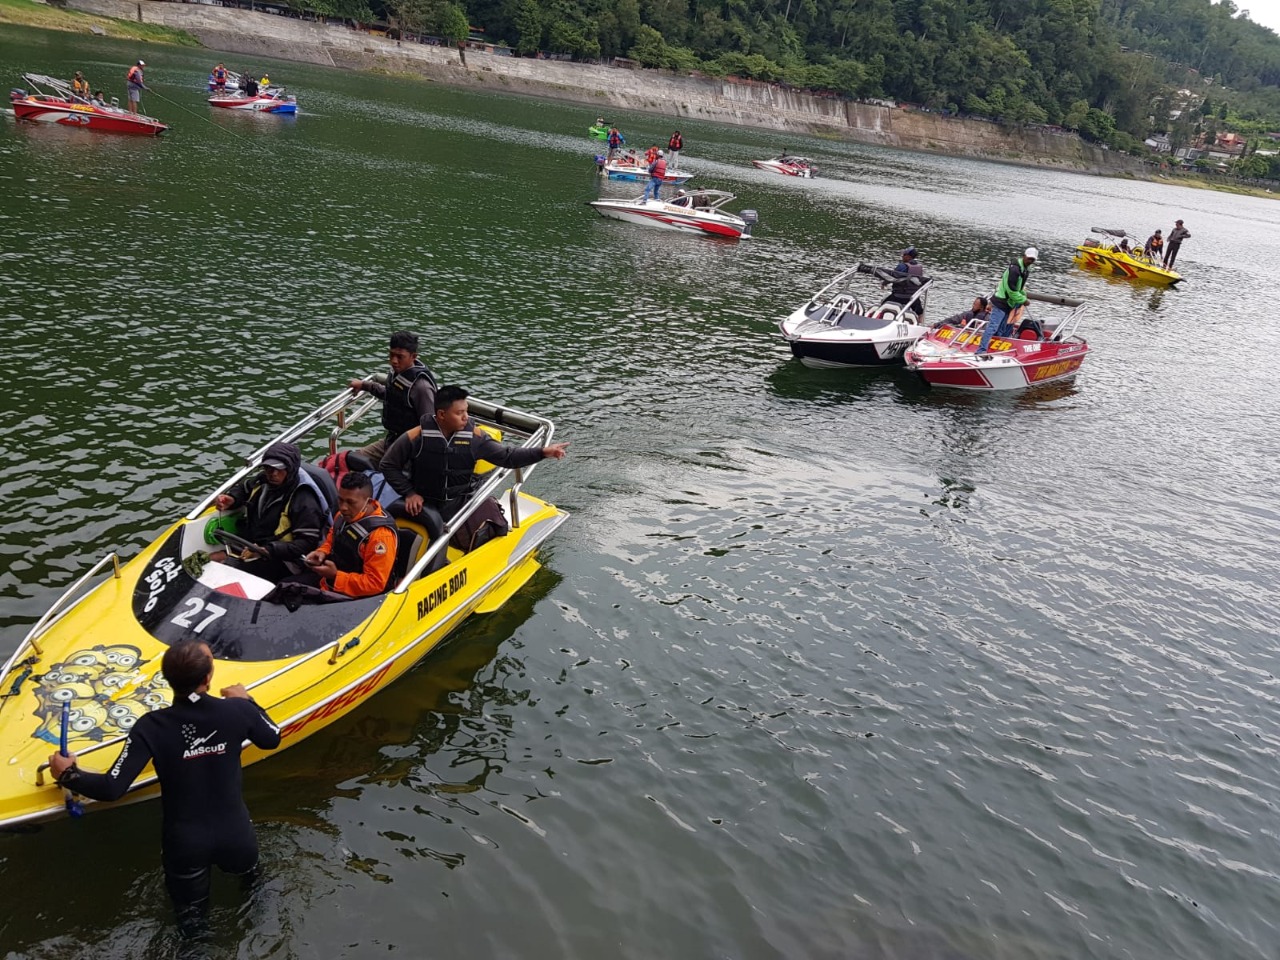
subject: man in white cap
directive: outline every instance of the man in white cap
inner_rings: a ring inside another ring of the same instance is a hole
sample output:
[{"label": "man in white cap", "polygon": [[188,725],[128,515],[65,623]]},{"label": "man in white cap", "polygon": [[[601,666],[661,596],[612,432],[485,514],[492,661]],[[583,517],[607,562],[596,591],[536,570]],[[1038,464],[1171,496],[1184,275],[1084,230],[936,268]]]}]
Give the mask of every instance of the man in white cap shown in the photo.
[{"label": "man in white cap", "polygon": [[130,67],[126,75],[128,98],[128,106],[130,113],[139,114],[141,92],[146,88],[143,70],[145,62],[139,58],[136,64]]},{"label": "man in white cap", "polygon": [[977,350],[977,358],[982,359],[985,355],[990,342],[1005,322],[1010,313],[1025,304],[1028,299],[1024,291],[1031,267],[1039,256],[1035,247],[1028,247],[1022,257],[1012,262],[1004,273],[991,300],[991,312]]}]

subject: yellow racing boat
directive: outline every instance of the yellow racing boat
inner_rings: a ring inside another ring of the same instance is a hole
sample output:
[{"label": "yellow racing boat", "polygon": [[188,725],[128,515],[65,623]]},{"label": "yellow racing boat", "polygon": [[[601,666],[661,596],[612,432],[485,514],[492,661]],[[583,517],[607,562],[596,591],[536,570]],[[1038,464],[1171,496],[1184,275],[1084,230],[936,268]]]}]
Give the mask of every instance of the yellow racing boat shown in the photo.
[{"label": "yellow racing boat", "polygon": [[[57,747],[65,723],[69,748],[86,768],[104,770],[113,762],[126,735],[142,713],[169,705],[172,695],[159,670],[166,646],[188,639],[207,641],[216,656],[216,686],[242,683],[281,727],[283,749],[310,736],[355,708],[408,670],[471,614],[494,612],[540,569],[535,553],[568,515],[522,490],[531,468],[479,472],[472,497],[434,543],[420,524],[397,519],[398,550],[391,590],[378,596],[316,604],[275,602],[274,585],[246,571],[206,560],[216,526],[215,498],[258,468],[268,443],[247,458],[246,465],[127,564],[110,552],[72,585],[34,625],[0,671],[0,828],[64,815],[68,805],[47,771],[47,758]],[[346,391],[316,409],[272,441],[319,444],[326,432],[331,454],[343,432],[378,403],[372,396]],[[519,446],[542,447],[550,442],[555,426],[547,419],[469,398],[470,414],[491,433]],[[511,529],[464,554],[448,543],[473,511],[491,496],[497,496]],[[149,767],[132,788],[133,800],[159,795],[154,771]],[[253,764],[266,754],[250,745],[242,756]]]},{"label": "yellow racing boat", "polygon": [[[1163,268],[1160,264],[1143,253],[1143,242],[1121,230],[1093,227],[1092,232],[1103,235],[1103,241],[1087,239],[1076,248],[1075,263],[1084,268],[1097,270],[1131,280],[1161,285],[1174,285],[1184,278],[1175,271]],[[1124,239],[1134,241],[1131,249],[1122,248],[1121,243]]]}]

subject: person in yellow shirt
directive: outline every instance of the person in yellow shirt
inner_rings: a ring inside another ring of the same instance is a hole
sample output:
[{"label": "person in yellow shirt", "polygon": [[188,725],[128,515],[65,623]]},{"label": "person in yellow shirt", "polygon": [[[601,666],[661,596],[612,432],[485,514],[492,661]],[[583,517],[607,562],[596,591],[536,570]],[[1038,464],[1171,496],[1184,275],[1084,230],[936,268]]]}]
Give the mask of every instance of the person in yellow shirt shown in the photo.
[{"label": "person in yellow shirt", "polygon": [[78,97],[89,100],[91,96],[91,90],[90,85],[83,75],[82,71],[76,71],[71,85],[73,94]]}]

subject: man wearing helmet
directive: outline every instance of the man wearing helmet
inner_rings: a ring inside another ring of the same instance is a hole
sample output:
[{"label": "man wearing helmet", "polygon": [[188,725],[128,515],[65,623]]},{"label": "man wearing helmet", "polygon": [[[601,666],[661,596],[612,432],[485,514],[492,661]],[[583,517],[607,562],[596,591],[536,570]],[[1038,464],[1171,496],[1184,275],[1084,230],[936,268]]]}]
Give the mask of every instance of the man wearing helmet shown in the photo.
[{"label": "man wearing helmet", "polygon": [[139,114],[141,92],[146,88],[143,71],[146,63],[140,59],[128,70],[126,77],[128,96],[128,107],[131,114]]},{"label": "man wearing helmet", "polygon": [[992,339],[1005,323],[1011,312],[1026,304],[1028,298],[1024,291],[1031,267],[1039,256],[1035,247],[1028,247],[1023,256],[1010,264],[1004,273],[991,300],[991,311],[976,354],[979,359],[983,358]]}]

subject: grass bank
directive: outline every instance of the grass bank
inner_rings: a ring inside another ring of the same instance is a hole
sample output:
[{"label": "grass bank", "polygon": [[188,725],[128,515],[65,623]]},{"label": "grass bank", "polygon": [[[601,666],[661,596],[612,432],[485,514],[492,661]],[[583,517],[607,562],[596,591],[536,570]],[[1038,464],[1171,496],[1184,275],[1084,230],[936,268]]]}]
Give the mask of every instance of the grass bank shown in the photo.
[{"label": "grass bank", "polygon": [[202,46],[195,37],[184,31],[167,27],[83,13],[29,0],[0,0],[0,22],[77,33],[98,33],[112,38],[189,46]]},{"label": "grass bank", "polygon": [[1158,178],[1155,182],[1160,182],[1198,189],[1264,198],[1277,199],[1280,195],[1267,188],[1243,184],[1217,181],[1196,177],[1167,176]]}]

